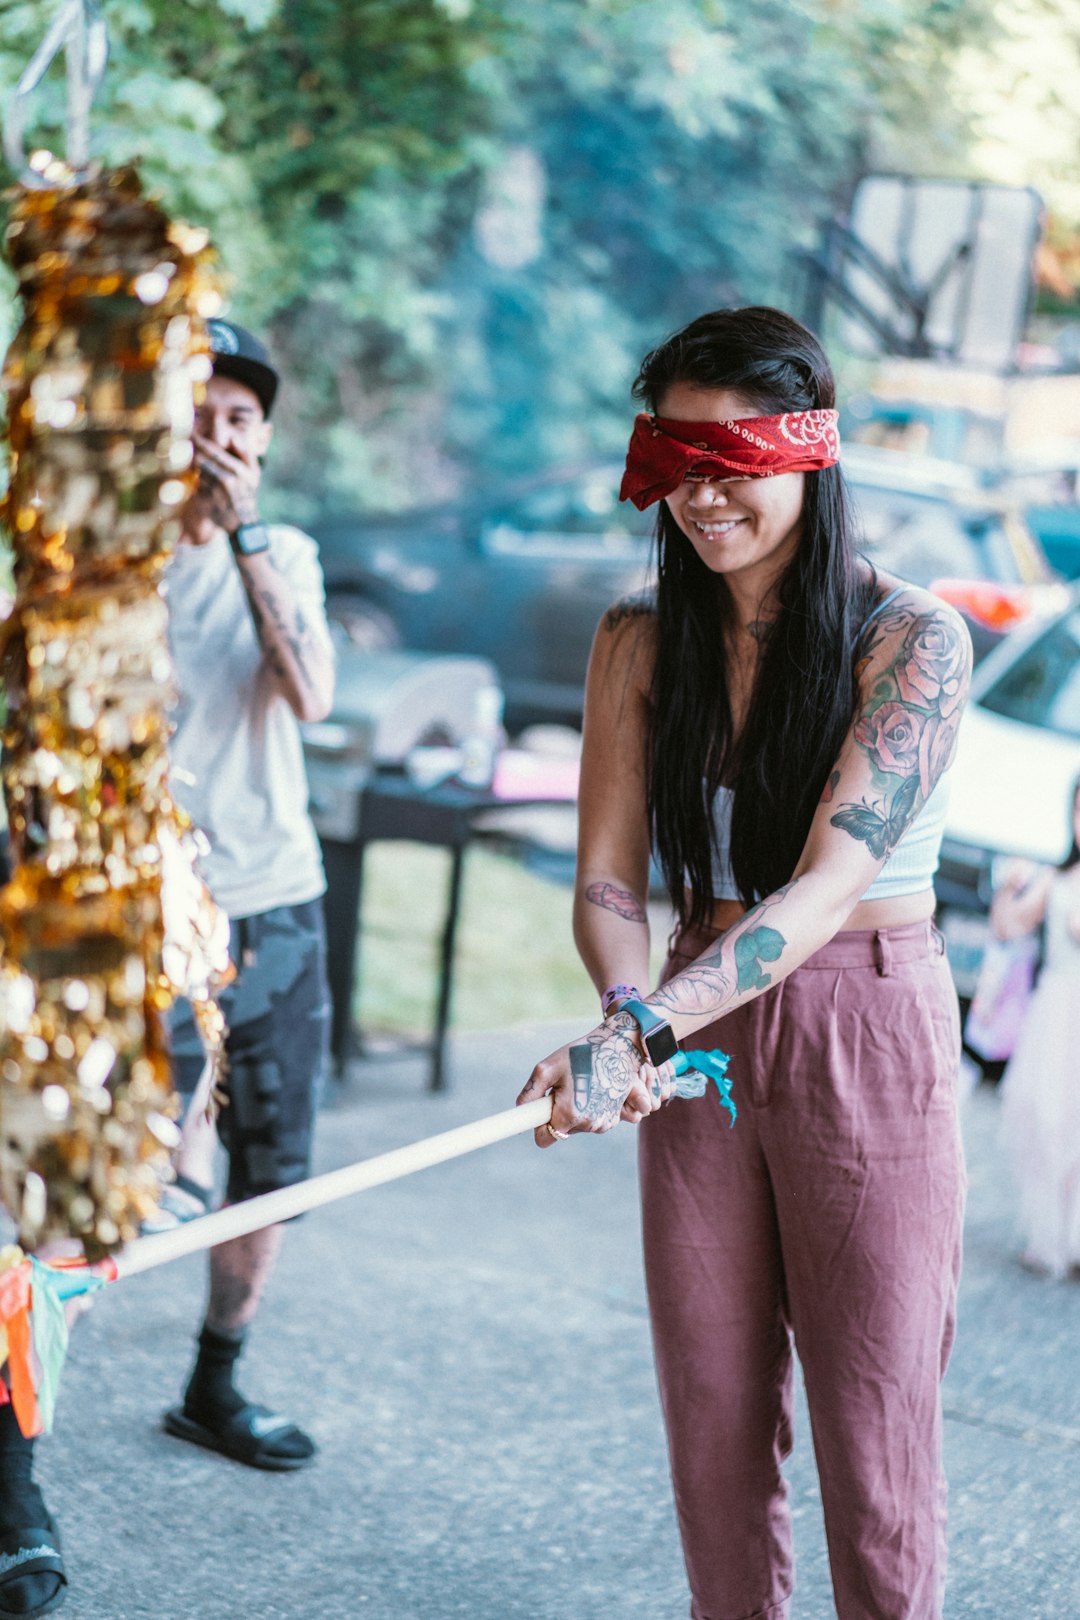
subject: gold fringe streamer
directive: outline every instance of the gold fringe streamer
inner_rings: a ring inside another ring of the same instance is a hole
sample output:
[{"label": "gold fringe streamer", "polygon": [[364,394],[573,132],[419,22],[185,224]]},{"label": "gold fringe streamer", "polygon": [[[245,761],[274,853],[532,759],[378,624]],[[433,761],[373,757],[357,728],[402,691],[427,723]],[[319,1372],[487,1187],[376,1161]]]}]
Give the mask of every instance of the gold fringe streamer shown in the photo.
[{"label": "gold fringe streamer", "polygon": [[35,1248],[47,1237],[76,1236],[92,1260],[138,1235],[139,1222],[154,1208],[177,1138],[162,1015],[181,991],[196,1000],[210,1048],[219,1048],[225,1030],[212,996],[227,975],[227,925],[193,871],[199,843],[168,794],[167,706],[175,694],[161,579],[179,530],[177,515],[192,490],[194,392],[211,372],[202,320],[219,305],[206,235],[173,222],[143,191],[132,169],[12,193],[5,252],[18,275],[24,317],[3,364],[11,453],[9,485],[0,515],[14,547],[16,603],[3,635],[7,707],[3,775],[15,876],[0,894],[0,1198],[18,1219],[22,1244]]}]

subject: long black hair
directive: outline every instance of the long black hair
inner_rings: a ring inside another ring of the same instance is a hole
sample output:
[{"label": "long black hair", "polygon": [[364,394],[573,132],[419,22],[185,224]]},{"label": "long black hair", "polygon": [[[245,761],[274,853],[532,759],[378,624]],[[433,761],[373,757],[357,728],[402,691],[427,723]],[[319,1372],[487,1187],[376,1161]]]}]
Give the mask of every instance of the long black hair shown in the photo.
[{"label": "long black hair", "polygon": [[[855,640],[875,594],[876,580],[857,566],[853,519],[839,467],[807,473],[798,549],[778,584],[779,615],[763,650],[743,733],[735,739],[722,630],[732,602],[726,582],[701,560],[662,501],[657,518],[658,586],[658,647],[653,683],[648,796],[658,858],[681,923],[703,923],[711,908],[712,804],[721,782],[734,789],[730,861],[740,896],[746,906],[790,880],[830,772],[852,719],[855,705]],[[666,391],[677,382],[735,392],[762,415],[834,407],[835,383],[825,352],[811,332],[780,310],[749,306],[704,314],[645,356],[633,392],[656,414]]]}]

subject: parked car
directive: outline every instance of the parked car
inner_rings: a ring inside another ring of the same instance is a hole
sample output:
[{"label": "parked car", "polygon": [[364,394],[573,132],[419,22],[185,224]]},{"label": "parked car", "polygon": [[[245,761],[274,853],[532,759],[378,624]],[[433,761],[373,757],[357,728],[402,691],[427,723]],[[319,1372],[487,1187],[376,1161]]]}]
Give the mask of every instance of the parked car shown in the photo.
[{"label": "parked car", "polygon": [[1070,502],[1051,505],[1033,505],[1026,508],[1025,514],[1029,525],[1038,538],[1044,552],[1053,568],[1067,580],[1080,578],[1080,504]]},{"label": "parked car", "polygon": [[[578,724],[589,648],[599,616],[612,601],[649,584],[654,517],[616,499],[621,469],[612,463],[559,469],[499,493],[432,514],[327,521],[316,529],[326,576],[331,617],[355,646],[372,649],[400,647],[483,656],[496,665],[506,696],[510,730],[541,719]],[[1053,575],[1018,513],[974,488],[918,487],[918,458],[904,457],[902,471],[856,447],[847,465],[870,558],[881,566],[925,586],[946,575],[953,583],[995,581],[1003,588],[1042,585]],[[960,595],[982,651],[1001,635]]]},{"label": "parked car", "polygon": [[1016,498],[1003,491],[986,487],[974,469],[947,462],[855,444],[845,450],[845,467],[864,531],[867,554],[887,570],[932,589],[964,613],[972,632],[976,660],[980,660],[1008,631],[1029,618],[1044,618],[1063,609],[1068,596]]},{"label": "parked car", "polygon": [[961,997],[970,995],[987,934],[986,914],[992,894],[996,860],[1017,855],[1056,864],[1067,852],[1069,795],[1080,772],[1080,586],[1072,586],[1066,608],[1049,621],[1028,624],[1013,632],[984,660],[973,676],[972,696],[962,724],[956,761],[952,771],[949,809],[936,887],[941,921]]}]

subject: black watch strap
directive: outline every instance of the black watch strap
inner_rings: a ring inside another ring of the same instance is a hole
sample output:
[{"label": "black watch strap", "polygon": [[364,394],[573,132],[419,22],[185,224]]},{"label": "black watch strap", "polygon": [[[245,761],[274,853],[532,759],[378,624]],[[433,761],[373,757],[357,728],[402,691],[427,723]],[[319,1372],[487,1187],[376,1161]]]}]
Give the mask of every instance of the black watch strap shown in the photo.
[{"label": "black watch strap", "polygon": [[239,556],[252,556],[269,550],[270,538],[266,525],[261,521],[257,520],[249,523],[242,524],[229,534],[229,542],[235,554]]},{"label": "black watch strap", "polygon": [[649,1060],[656,1067],[674,1058],[679,1049],[674,1033],[668,1021],[645,1004],[631,998],[621,1004],[619,1011],[629,1013],[638,1024]]}]

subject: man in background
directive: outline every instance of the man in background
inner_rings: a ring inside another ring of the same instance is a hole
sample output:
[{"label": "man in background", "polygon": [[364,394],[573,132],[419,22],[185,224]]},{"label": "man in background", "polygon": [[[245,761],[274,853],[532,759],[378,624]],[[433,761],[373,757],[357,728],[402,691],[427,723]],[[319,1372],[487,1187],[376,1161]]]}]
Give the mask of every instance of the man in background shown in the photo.
[{"label": "man in background", "polygon": [[[225,1199],[231,1204],[299,1181],[309,1173],[312,1124],[325,1061],[329,1020],[322,900],[325,883],[317,838],[307,812],[307,789],[299,723],[324,718],[332,703],[334,664],[315,542],[294,528],[263,523],[257,507],[262,461],[270,443],[278,375],[262,342],[229,320],[209,321],[214,371],[196,415],[195,450],[200,483],[184,514],[182,539],[166,579],[179,695],[172,755],[176,798],[210,842],[202,870],[216,901],[229,915],[236,979],[221,998],[227,1023],[225,1092],[217,1129],[229,1159]],[[184,1398],[163,1417],[167,1432],[255,1467],[280,1470],[303,1467],[315,1457],[314,1441],[295,1424],[249,1401],[236,1387],[236,1366],[281,1245],[280,1224],[222,1244],[210,1251],[208,1304]],[[188,1005],[180,1001],[170,1021],[176,1089],[189,1101],[175,1197],[189,1202],[182,1214],[200,1213],[211,1205],[213,1135],[205,1123],[205,1058]]]}]

